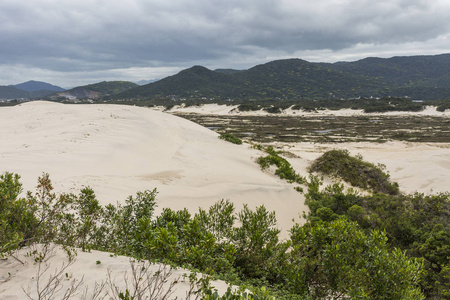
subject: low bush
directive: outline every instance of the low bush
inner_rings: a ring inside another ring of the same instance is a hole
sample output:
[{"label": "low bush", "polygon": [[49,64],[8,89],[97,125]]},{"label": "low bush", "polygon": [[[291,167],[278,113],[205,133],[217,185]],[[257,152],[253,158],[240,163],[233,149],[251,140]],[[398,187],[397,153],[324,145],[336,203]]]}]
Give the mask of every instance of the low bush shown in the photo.
[{"label": "low bush", "polygon": [[289,162],[284,158],[279,155],[279,153],[274,150],[272,146],[270,146],[266,148],[260,148],[264,151],[269,154],[266,156],[257,158],[257,162],[260,166],[262,170],[268,169],[271,165],[275,165],[277,168],[275,171],[275,175],[278,175],[281,179],[285,179],[291,183],[306,184],[306,179],[302,176],[295,172],[295,171]]},{"label": "low bush", "polygon": [[391,183],[389,179],[391,177],[382,170],[381,166],[377,166],[371,163],[364,161],[360,158],[351,156],[347,150],[331,150],[326,152],[320,157],[314,161],[310,168],[310,172],[316,172],[332,176],[338,177],[356,187],[359,187],[365,189],[370,189],[377,193],[384,193],[394,195],[399,193],[399,187],[397,183]]},{"label": "low bush", "polygon": [[238,144],[238,145],[242,144],[242,140],[234,135],[230,133],[224,133],[219,136],[219,138],[225,140],[234,144]]}]

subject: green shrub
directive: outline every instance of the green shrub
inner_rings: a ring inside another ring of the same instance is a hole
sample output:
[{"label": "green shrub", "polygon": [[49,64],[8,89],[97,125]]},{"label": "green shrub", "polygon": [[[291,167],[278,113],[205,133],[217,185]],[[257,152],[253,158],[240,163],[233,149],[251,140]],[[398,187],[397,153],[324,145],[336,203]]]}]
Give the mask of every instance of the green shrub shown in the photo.
[{"label": "green shrub", "polygon": [[242,144],[242,140],[237,137],[234,135],[230,133],[224,133],[219,136],[219,138],[225,140],[234,144],[238,144],[238,145]]},{"label": "green shrub", "polygon": [[249,111],[256,111],[261,109],[260,105],[255,104],[251,103],[243,103],[238,106],[238,110],[242,112]]},{"label": "green shrub", "polygon": [[362,160],[361,158],[350,156],[348,150],[331,150],[326,152],[320,157],[314,161],[310,168],[310,172],[317,172],[338,177],[354,186],[366,189],[370,189],[378,193],[384,193],[394,195],[399,193],[399,188],[397,183],[391,183],[389,179],[390,176],[382,171],[380,167]]},{"label": "green shrub", "polygon": [[292,249],[289,253],[290,263],[285,266],[288,288],[298,294],[311,297],[315,299],[339,299],[343,295],[347,295],[352,299],[396,299],[400,300],[424,298],[418,286],[420,264],[418,260],[407,258],[403,252],[398,249],[390,250],[385,234],[377,231],[367,234],[355,223],[344,220],[338,220],[325,223],[319,222],[312,225],[308,224],[304,226],[296,225],[291,230]]},{"label": "green shrub", "polygon": [[270,146],[262,150],[270,155],[263,157],[258,157],[256,161],[260,166],[263,171],[273,165],[277,166],[277,169],[275,171],[275,175],[278,175],[281,179],[285,179],[291,183],[306,184],[306,179],[295,172],[290,163],[286,159],[282,157],[274,150],[272,146]]},{"label": "green shrub", "polygon": [[241,226],[234,229],[233,238],[233,243],[236,247],[236,267],[240,269],[246,277],[256,278],[267,277],[267,261],[271,258],[275,248],[277,247],[280,230],[276,228],[276,222],[275,213],[267,211],[264,206],[257,207],[255,211],[251,211],[245,203],[244,208],[238,215]]}]

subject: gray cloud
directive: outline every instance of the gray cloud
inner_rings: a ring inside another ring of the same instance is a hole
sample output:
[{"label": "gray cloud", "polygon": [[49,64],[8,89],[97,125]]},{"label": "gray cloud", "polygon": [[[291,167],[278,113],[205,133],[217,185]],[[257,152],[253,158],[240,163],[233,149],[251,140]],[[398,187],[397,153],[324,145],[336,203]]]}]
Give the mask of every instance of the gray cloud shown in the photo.
[{"label": "gray cloud", "polygon": [[[103,76],[109,71],[124,80],[140,76],[153,77],[152,71],[173,70],[197,64],[212,66],[243,68],[272,59],[294,56],[306,59],[310,57],[317,61],[329,61],[355,57],[414,54],[429,54],[450,52],[450,44],[446,43],[450,30],[450,2],[445,0],[383,0],[379,1],[363,0],[248,0],[244,1],[192,0],[132,0],[126,1],[106,0],[49,0],[19,1],[8,0],[0,2],[0,71],[6,75],[0,80],[0,84],[15,83],[28,69],[31,76],[58,74],[57,79],[62,82],[65,74],[72,80],[86,72]],[[23,78],[23,82],[29,79],[41,80],[38,78]],[[136,75],[131,74],[129,70],[134,70]]]}]

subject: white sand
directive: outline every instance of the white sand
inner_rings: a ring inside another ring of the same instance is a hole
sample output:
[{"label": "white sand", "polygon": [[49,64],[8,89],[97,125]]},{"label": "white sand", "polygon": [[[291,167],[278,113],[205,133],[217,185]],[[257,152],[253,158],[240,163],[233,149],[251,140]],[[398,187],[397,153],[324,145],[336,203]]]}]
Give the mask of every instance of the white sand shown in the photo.
[{"label": "white sand", "polygon": [[[102,289],[101,296],[114,294],[114,286],[111,290],[110,283],[117,287],[120,292],[127,290],[134,292],[131,264],[135,265],[137,272],[141,271],[142,266],[146,266],[146,272],[142,273],[141,278],[146,279],[146,273],[152,276],[159,271],[170,273],[163,277],[168,281],[163,285],[163,291],[167,292],[171,283],[177,281],[172,289],[173,293],[169,299],[185,299],[190,287],[189,279],[183,275],[189,275],[189,271],[181,268],[175,269],[159,264],[152,264],[136,261],[124,256],[115,256],[105,252],[96,251],[88,252],[77,251],[74,261],[70,265],[66,252],[59,248],[51,247],[44,261],[40,265],[34,261],[35,256],[26,255],[35,249],[43,253],[42,244],[21,250],[14,254],[20,261],[10,257],[6,260],[0,260],[0,300],[18,300],[27,299],[26,293],[30,294],[34,299],[38,299],[37,294],[37,287],[39,283],[39,292],[44,292],[50,278],[61,272],[59,289],[51,299],[63,299],[64,294],[71,285],[82,282],[76,293],[72,299],[91,299],[96,285],[106,284]],[[224,281],[211,281],[211,285],[220,293],[224,293],[229,287]],[[95,299],[118,299],[118,294],[113,298],[108,297]],[[125,281],[125,277],[128,281],[128,286]],[[110,280],[107,279],[110,273]]]},{"label": "white sand", "polygon": [[405,193],[413,193],[417,192],[427,194],[445,192],[450,192],[450,144],[434,143],[414,143],[393,141],[385,143],[359,143],[355,142],[349,143],[321,144],[307,143],[284,144],[280,143],[273,143],[276,148],[295,153],[299,158],[288,159],[296,170],[305,170],[317,158],[325,152],[334,149],[348,149],[351,155],[361,154],[365,160],[375,164],[382,164],[386,166],[386,170],[390,175],[391,180],[399,183],[400,190]]}]

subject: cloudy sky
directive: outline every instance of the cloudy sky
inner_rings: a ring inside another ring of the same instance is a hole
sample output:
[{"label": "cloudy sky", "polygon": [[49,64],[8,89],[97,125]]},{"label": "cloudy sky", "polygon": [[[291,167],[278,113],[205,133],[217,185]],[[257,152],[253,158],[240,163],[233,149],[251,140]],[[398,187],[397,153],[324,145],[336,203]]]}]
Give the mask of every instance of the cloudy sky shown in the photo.
[{"label": "cloudy sky", "polygon": [[162,78],[194,65],[202,65],[211,69],[220,68],[244,69],[276,59],[296,57],[315,62],[354,61],[368,56],[385,57],[450,53],[450,0],[126,0],[0,0],[0,85],[15,84],[30,80],[44,81],[64,87],[70,87],[107,80],[126,80],[135,81]]}]

